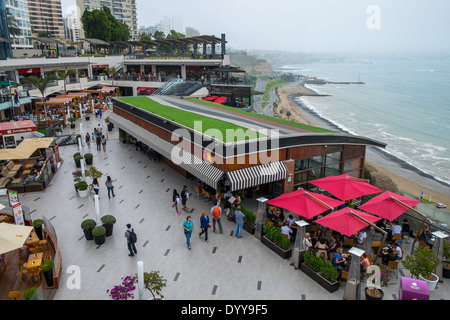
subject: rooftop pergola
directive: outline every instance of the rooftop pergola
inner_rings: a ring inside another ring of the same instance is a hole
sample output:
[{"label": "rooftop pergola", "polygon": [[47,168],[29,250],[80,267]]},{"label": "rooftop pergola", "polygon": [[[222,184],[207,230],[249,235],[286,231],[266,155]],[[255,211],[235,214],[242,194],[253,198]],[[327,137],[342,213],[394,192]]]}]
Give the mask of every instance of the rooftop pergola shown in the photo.
[{"label": "rooftop pergola", "polygon": [[92,48],[94,48],[94,50],[97,50],[97,46],[101,46],[99,45],[106,46],[110,47],[110,43],[107,42],[99,39],[91,38],[81,38],[78,40],[83,41],[89,43],[91,50],[91,54],[92,52]]},{"label": "rooftop pergola", "polygon": [[[65,45],[65,43],[54,38],[44,37],[28,37],[28,39],[30,39],[34,41],[39,42],[42,44],[51,45],[51,44],[55,44],[56,46],[57,55],[59,56],[59,49],[58,45]],[[43,56],[43,48],[41,45],[42,54]]]},{"label": "rooftop pergola", "polygon": [[150,40],[128,41],[115,41],[111,42],[111,45],[116,45],[121,47],[125,47],[134,46],[132,47],[141,46],[144,48],[152,47],[156,47],[158,50],[160,46],[167,46],[171,47],[176,46],[180,46],[184,49],[186,45],[193,45],[194,49],[194,54],[196,54],[197,46],[202,44],[204,47],[209,44],[213,45],[217,43],[221,43],[222,39],[212,36],[202,35],[204,36],[198,36],[179,39]]}]

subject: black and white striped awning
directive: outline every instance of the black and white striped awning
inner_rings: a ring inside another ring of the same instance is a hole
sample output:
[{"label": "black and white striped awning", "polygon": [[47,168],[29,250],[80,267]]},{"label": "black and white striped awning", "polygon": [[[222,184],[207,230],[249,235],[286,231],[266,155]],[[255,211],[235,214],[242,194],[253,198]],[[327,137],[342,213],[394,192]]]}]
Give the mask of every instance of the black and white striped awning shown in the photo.
[{"label": "black and white striped awning", "polygon": [[231,190],[229,191],[234,191],[248,188],[264,184],[281,180],[286,178],[288,174],[287,167],[283,161],[279,161],[277,162],[273,162],[266,164],[250,167],[227,172],[228,177],[231,183]]},{"label": "black and white striped awning", "polygon": [[224,174],[224,172],[218,168],[191,154],[190,152],[180,151],[179,158],[177,159],[173,158],[174,154],[172,154],[172,161],[192,174],[197,178],[211,187],[217,190],[217,184],[220,180]]}]

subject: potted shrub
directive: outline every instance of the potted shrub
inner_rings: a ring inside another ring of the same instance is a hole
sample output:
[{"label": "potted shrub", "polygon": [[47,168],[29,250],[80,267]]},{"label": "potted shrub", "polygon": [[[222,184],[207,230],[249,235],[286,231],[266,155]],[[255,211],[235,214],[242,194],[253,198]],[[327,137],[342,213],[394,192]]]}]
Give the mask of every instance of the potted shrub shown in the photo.
[{"label": "potted shrub", "polygon": [[93,240],[92,230],[96,225],[96,224],[95,220],[91,219],[86,219],[81,223],[81,227],[84,233],[86,240]]},{"label": "potted shrub", "polygon": [[450,241],[446,240],[444,240],[444,247],[443,254],[444,258],[443,265],[443,271],[442,276],[447,279],[450,278]]},{"label": "potted shrub", "polygon": [[75,122],[77,118],[73,117],[71,117],[67,120],[70,122],[70,128],[73,128],[71,129],[75,128]]},{"label": "potted shrub", "polygon": [[90,120],[90,115],[88,114],[85,115],[85,120],[88,121]]},{"label": "potted shrub", "polygon": [[79,181],[76,186],[76,187],[78,191],[79,196],[85,198],[83,197],[87,197],[89,193],[88,185],[86,181]]},{"label": "potted shrub", "polygon": [[36,286],[31,288],[29,288],[25,291],[23,296],[24,300],[36,300],[36,298],[38,297],[34,296],[37,290]]},{"label": "potted shrub", "polygon": [[[381,287],[387,287],[389,284],[392,274],[392,269],[386,265],[382,265],[384,264],[378,262],[377,265],[380,269],[380,277]],[[375,288],[377,287],[370,288],[368,285],[365,289],[365,294],[366,300],[382,300],[384,296],[384,291],[380,288]],[[370,274],[371,275],[374,273]]]},{"label": "potted shrub", "polygon": [[56,136],[59,137],[62,135],[62,132],[60,127],[55,127],[54,131]]},{"label": "potted shrub", "polygon": [[112,235],[113,231],[113,227],[116,222],[116,220],[114,216],[110,215],[105,215],[101,217],[101,221],[106,230],[106,235],[107,237]]},{"label": "potted shrub", "polygon": [[53,270],[54,264],[53,260],[48,259],[50,260],[46,260],[41,264],[40,268],[43,272],[48,287],[53,287],[54,284],[53,279]]},{"label": "potted shrub", "polygon": [[164,298],[165,297],[161,294],[162,290],[166,285],[167,280],[161,275],[160,276],[159,271],[153,271],[151,272],[144,272],[144,288],[148,290],[149,290],[153,297],[153,300],[160,300]]},{"label": "potted shrub", "polygon": [[103,175],[103,173],[101,171],[97,170],[97,168],[93,166],[92,166],[87,170],[86,175],[86,176],[91,178],[93,179],[95,178],[100,179]]},{"label": "potted shrub", "polygon": [[91,153],[85,153],[84,156],[85,162],[86,160],[86,165],[92,165],[93,161],[93,154]]},{"label": "potted shrub", "polygon": [[92,229],[92,233],[94,240],[95,244],[100,245],[104,243],[105,243],[106,237],[106,228],[102,226],[97,226]]},{"label": "potted shrub", "polygon": [[43,221],[42,219],[35,219],[37,220],[33,220],[33,226],[36,233],[39,239],[42,240],[43,238],[43,233],[42,229]]},{"label": "potted shrub", "polygon": [[439,280],[438,276],[432,272],[434,272],[439,261],[435,254],[433,250],[432,250],[427,247],[423,248],[417,247],[414,251],[413,255],[406,256],[403,262],[404,268],[410,271],[412,277],[422,280],[426,281],[428,285],[429,291],[434,290]]},{"label": "potted shrub", "polygon": [[73,158],[77,168],[80,168],[81,166],[81,159],[83,159],[83,156],[78,152],[74,154]]}]

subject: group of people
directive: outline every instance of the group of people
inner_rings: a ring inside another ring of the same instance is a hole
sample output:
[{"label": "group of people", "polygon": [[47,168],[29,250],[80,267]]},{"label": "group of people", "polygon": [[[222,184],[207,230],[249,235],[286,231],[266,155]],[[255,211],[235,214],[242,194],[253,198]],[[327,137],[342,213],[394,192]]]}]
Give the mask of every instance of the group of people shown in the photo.
[{"label": "group of people", "polygon": [[[111,199],[111,194],[114,198],[115,196],[113,182],[111,176],[107,176],[106,183],[105,181],[105,185],[107,188],[108,194],[108,198]],[[100,190],[98,179],[96,178],[94,178],[92,183],[90,186],[91,190],[93,190],[97,196],[99,193],[99,188]]]},{"label": "group of people", "polygon": [[[228,189],[224,194],[223,200],[220,198],[220,194],[218,192],[212,199],[213,204],[209,211],[211,219],[206,210],[203,210],[200,219],[200,225],[201,231],[199,234],[200,239],[204,234],[204,240],[208,243],[208,231],[211,227],[215,233],[218,228],[218,231],[223,235],[223,229],[221,219],[223,211],[228,218],[234,217],[236,224],[235,237],[242,238],[242,231],[245,215],[242,213],[240,205],[241,201],[239,195],[235,194],[236,198]],[[184,185],[179,195],[176,189],[174,189],[172,197],[173,205],[175,208],[175,214],[179,215],[178,207],[181,201],[182,208],[185,212],[189,212],[189,208],[187,206],[187,201],[189,198],[189,194],[187,190],[187,186]],[[191,245],[190,240],[192,235],[195,231],[194,223],[191,216],[187,216],[182,225],[186,238],[186,242],[188,249],[191,249]],[[198,189],[204,187],[200,180],[197,185]],[[221,204],[223,202],[223,210]]]},{"label": "group of people", "polygon": [[90,150],[91,146],[91,141],[95,141],[97,149],[99,152],[103,147],[103,151],[107,152],[106,151],[106,148],[107,140],[104,134],[102,134],[102,126],[99,124],[97,128],[94,128],[94,131],[91,136],[88,131],[85,137],[85,142]]}]

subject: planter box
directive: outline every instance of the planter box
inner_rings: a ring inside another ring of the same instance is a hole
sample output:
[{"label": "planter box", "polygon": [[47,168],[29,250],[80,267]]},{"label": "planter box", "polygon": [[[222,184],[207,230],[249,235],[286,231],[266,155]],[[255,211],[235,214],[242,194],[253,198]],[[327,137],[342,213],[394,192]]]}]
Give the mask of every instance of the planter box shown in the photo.
[{"label": "planter box", "polygon": [[289,249],[285,250],[276,245],[276,244],[264,236],[262,236],[261,241],[261,242],[274,252],[281,257],[281,258],[286,259],[290,258],[292,253],[292,249]]},{"label": "planter box", "polygon": [[334,292],[338,290],[340,285],[338,281],[331,283],[317,272],[316,272],[303,263],[301,263],[300,269],[307,275],[316,282],[324,288],[330,293]]},{"label": "planter box", "polygon": [[254,224],[249,224],[251,223],[244,222],[243,229],[252,235],[256,234],[255,233],[255,230],[256,228]]}]

